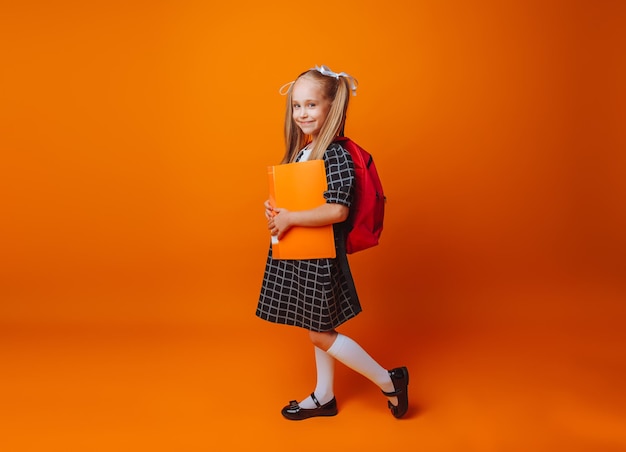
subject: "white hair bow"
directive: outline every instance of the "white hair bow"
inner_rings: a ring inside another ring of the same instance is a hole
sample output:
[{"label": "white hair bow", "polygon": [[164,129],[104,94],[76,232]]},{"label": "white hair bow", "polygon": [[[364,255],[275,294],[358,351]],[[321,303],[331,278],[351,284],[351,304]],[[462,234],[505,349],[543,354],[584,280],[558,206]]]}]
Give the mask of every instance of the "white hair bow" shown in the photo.
[{"label": "white hair bow", "polygon": [[338,73],[333,72],[331,69],[324,65],[320,66],[316,66],[312,69],[316,70],[323,75],[332,77],[338,80],[340,77],[344,77],[348,79],[352,93],[356,97],[356,90],[358,85],[358,81],[352,76],[344,72]]},{"label": "white hair bow", "polygon": [[[331,69],[324,65],[320,66],[316,66],[310,70],[316,70],[323,75],[332,77],[336,79],[343,77],[347,78],[353,95],[356,96],[356,90],[358,85],[358,81],[352,76],[344,72],[338,73],[333,72]],[[292,81],[285,84],[278,90],[281,95],[286,95],[291,87],[296,81]]]}]

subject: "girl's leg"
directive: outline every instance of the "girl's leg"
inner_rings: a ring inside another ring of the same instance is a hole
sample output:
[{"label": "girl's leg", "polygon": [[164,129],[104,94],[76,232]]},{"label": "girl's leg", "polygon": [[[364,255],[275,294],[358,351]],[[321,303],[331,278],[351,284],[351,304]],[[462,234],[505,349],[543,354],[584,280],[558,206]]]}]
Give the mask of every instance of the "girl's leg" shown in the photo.
[{"label": "girl's leg", "polygon": [[[318,347],[314,347],[317,377],[317,381],[314,393],[319,403],[323,405],[331,401],[334,397],[334,391],[333,387],[334,381],[334,367],[335,362],[334,358]],[[313,409],[317,407],[310,396],[298,403],[300,407],[306,409]]]},{"label": "girl's leg", "polygon": [[[360,345],[350,338],[346,336],[332,332],[334,334],[310,332],[312,342],[326,352],[329,356],[334,358],[353,370],[363,375],[377,385],[382,391],[390,393],[394,391],[394,385],[388,371],[377,363]],[[397,397],[388,397],[389,401],[394,405],[398,404]]]}]

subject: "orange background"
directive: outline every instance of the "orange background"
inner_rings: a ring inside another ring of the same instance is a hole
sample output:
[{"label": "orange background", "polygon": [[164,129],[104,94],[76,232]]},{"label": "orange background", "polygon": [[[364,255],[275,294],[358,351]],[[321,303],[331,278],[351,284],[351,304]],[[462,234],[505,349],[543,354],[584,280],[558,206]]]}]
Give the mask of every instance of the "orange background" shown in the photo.
[{"label": "orange background", "polygon": [[[80,391],[100,393],[108,372],[135,370],[96,410],[113,413],[126,403],[108,404],[116,395],[126,402],[155,375],[176,365],[207,379],[196,383],[209,391],[193,398],[227,397],[212,377],[217,357],[232,356],[246,390],[243,402],[258,403],[257,413],[272,420],[284,399],[303,396],[309,387],[278,376],[294,355],[302,358],[302,376],[313,376],[307,345],[301,333],[262,323],[253,316],[268,243],[261,204],[267,195],[265,168],[281,159],[284,100],[277,89],[307,68],[320,63],[356,76],[360,84],[349,113],[347,133],[374,155],[389,199],[382,245],[350,259],[365,312],[345,329],[390,367],[403,360],[414,370],[415,404],[422,406],[405,429],[405,444],[440,450],[528,450],[565,445],[571,450],[622,450],[625,396],[620,388],[624,375],[624,258],[626,251],[626,143],[624,6],[619,2],[442,1],[252,2],[12,2],[0,14],[0,189],[2,194],[0,232],[0,319],[8,387],[16,386],[9,403],[16,450],[41,450],[25,432],[43,427],[45,450],[96,450],[90,439],[97,438],[104,450],[140,450],[152,430],[126,431],[121,423],[105,426],[97,416],[89,427],[74,428],[75,412],[57,405],[60,391],[89,412]],[[145,398],[164,397],[160,410],[195,414],[157,441],[166,450],[204,450],[209,446],[195,422],[235,433],[238,425],[166,398],[181,382],[174,377]],[[527,399],[513,394],[535,394],[545,406],[517,408]],[[475,382],[482,390],[462,391],[458,380]],[[82,369],[87,375],[76,384],[64,377]],[[162,426],[176,423],[165,414],[153,422]],[[42,372],[57,376],[45,383],[34,377]],[[187,446],[173,447],[181,434],[190,440]],[[301,439],[303,430],[281,432]],[[80,363],[88,354],[90,374]],[[505,423],[502,411],[517,414]],[[103,443],[106,428],[116,433]]]}]

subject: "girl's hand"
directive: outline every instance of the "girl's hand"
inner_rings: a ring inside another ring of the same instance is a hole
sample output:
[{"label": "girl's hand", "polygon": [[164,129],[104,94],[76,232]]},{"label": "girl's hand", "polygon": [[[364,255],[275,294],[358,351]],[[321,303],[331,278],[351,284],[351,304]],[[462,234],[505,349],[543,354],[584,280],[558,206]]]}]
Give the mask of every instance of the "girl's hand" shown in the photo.
[{"label": "girl's hand", "polygon": [[292,226],[290,219],[291,215],[289,210],[282,208],[276,208],[272,209],[273,215],[268,220],[268,228],[270,231],[271,235],[276,236],[280,240],[284,235]]},{"label": "girl's hand", "polygon": [[264,203],[265,211],[265,215],[267,220],[269,221],[275,214],[269,200],[266,200]]}]

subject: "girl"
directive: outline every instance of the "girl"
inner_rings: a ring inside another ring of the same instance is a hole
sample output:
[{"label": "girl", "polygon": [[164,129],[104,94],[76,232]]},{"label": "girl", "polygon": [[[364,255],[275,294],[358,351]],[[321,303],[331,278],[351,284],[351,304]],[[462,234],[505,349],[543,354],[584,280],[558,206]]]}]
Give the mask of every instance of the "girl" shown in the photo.
[{"label": "girl", "polygon": [[324,159],[328,189],[324,194],[326,204],[310,210],[290,211],[280,207],[273,208],[265,201],[265,213],[270,234],[280,239],[294,226],[312,227],[332,224],[335,236],[336,259],[282,260],[273,259],[270,245],[256,316],[268,321],[301,327],[309,331],[309,337],[314,347],[317,381],[314,391],[301,402],[293,401],[282,409],[283,416],[293,421],[318,416],[335,416],[338,411],[333,389],[335,360],[362,374],[379,387],[388,399],[388,407],[396,418],[402,417],[408,410],[408,371],[405,366],[386,371],[369,354],[352,339],[337,332],[336,328],[359,313],[361,308],[348,264],[345,247],[346,224],[352,200],[355,174],[352,160],[349,153],[332,140],[343,134],[350,93],[356,93],[357,80],[345,73],[335,73],[324,65],[302,73],[295,81],[288,84],[285,129],[286,150],[282,163],[319,159]]}]

